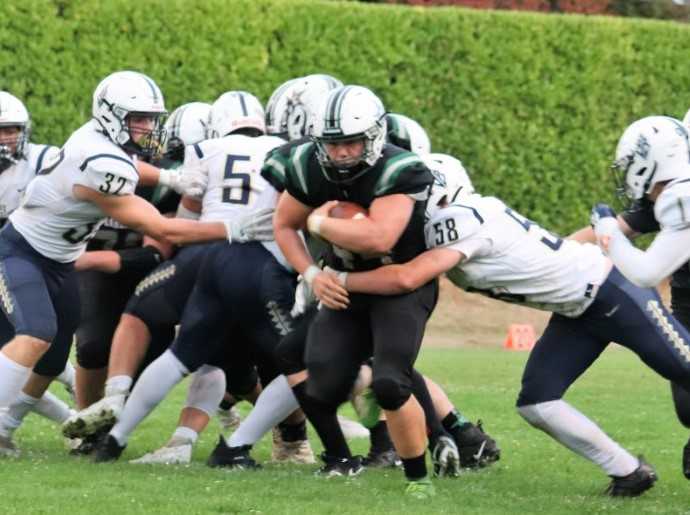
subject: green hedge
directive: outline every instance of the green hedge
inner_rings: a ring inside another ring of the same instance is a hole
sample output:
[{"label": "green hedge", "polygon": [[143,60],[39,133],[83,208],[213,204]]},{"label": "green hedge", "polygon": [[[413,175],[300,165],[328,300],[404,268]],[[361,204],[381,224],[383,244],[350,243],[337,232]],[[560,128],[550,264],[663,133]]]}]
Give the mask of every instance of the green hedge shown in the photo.
[{"label": "green hedge", "polygon": [[459,156],[467,166],[480,191],[498,195],[535,220],[565,233],[586,223],[592,202],[612,199],[612,183],[607,169],[619,134],[633,119],[651,114],[671,114],[681,118],[690,104],[690,28],[680,24],[607,18],[479,11],[454,8],[431,9],[303,0],[76,0],[7,0],[0,5],[0,86],[24,98],[34,118],[36,141],[59,144],[89,116],[91,92],[102,77],[116,69],[135,68],[151,75],[164,90],[169,108],[189,100],[212,100],[226,89],[248,89],[264,100],[279,83],[292,77],[314,72],[331,73],[346,82],[368,85],[382,97],[388,109],[415,117],[429,131],[434,149]]}]

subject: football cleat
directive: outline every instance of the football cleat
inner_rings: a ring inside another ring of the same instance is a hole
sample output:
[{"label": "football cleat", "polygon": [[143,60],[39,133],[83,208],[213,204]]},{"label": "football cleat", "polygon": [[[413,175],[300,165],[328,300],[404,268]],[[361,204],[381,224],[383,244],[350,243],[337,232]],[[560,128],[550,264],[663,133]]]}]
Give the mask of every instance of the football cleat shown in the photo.
[{"label": "football cleat", "polygon": [[138,459],[130,460],[129,463],[136,464],[162,464],[166,465],[177,464],[189,464],[191,460],[193,446],[191,442],[187,441],[174,445],[169,444],[156,450],[146,454]]},{"label": "football cleat", "polygon": [[366,388],[363,392],[353,397],[351,402],[361,424],[367,428],[373,428],[379,421],[381,413],[381,409],[377,401],[371,388]]},{"label": "football cleat", "polygon": [[238,427],[242,420],[241,416],[239,412],[235,406],[233,406],[226,410],[219,407],[217,411],[217,415],[219,423],[221,427],[222,432],[234,431]]},{"label": "football cleat", "polygon": [[105,438],[101,439],[97,445],[93,455],[93,461],[96,463],[102,463],[116,461],[121,455],[126,447],[126,445],[120,445],[112,435],[108,434]]},{"label": "football cleat", "polygon": [[224,437],[220,436],[219,441],[207,461],[207,465],[211,467],[221,467],[239,470],[248,470],[261,468],[250,455],[251,446],[248,445],[236,447],[229,447],[226,443]]},{"label": "football cleat", "polygon": [[70,438],[82,438],[96,433],[103,428],[108,426],[112,427],[117,421],[122,411],[125,401],[125,395],[121,394],[105,397],[86,408],[69,417],[62,425],[62,432],[65,437]]},{"label": "football cleat", "polygon": [[361,438],[369,438],[369,430],[358,422],[354,421],[342,416],[338,415],[337,419],[344,436],[348,439]]},{"label": "football cleat", "polygon": [[460,473],[460,456],[456,444],[450,436],[440,436],[437,440],[431,453],[431,456],[435,475],[443,477],[457,477]]},{"label": "football cleat", "polygon": [[484,432],[481,421],[478,421],[476,425],[469,422],[461,426],[453,434],[459,453],[461,467],[466,468],[477,468],[484,467],[500,459],[500,449],[495,440]]},{"label": "football cleat", "polygon": [[70,455],[75,456],[82,456],[91,455],[96,449],[98,443],[106,437],[112,427],[108,425],[102,428],[95,433],[82,438],[67,438],[66,440]]},{"label": "football cleat", "polygon": [[381,451],[372,448],[363,460],[363,466],[370,468],[390,468],[402,466],[402,461],[399,457],[394,449],[389,449]]},{"label": "football cleat", "polygon": [[682,462],[682,467],[684,476],[688,479],[690,479],[690,439],[686,444],[683,449]]},{"label": "football cleat", "polygon": [[644,461],[643,457],[639,456],[639,466],[631,473],[626,476],[619,477],[611,476],[612,480],[605,492],[608,495],[615,497],[636,497],[652,487],[654,483],[658,478],[655,471],[651,465]]},{"label": "football cleat", "polygon": [[12,439],[12,435],[4,436],[0,435],[0,457],[17,458],[19,457],[21,453],[19,449],[15,444]]},{"label": "football cleat", "polygon": [[325,452],[320,455],[320,458],[324,461],[324,465],[316,471],[316,475],[328,478],[335,477],[354,477],[359,475],[364,469],[361,456],[355,456],[350,458],[346,458],[329,456]]},{"label": "football cleat", "polygon": [[412,480],[408,481],[405,491],[405,495],[418,500],[426,500],[436,495],[435,489],[429,478],[427,477],[419,480]]},{"label": "football cleat", "polygon": [[278,463],[309,464],[314,464],[316,461],[308,439],[303,439],[292,441],[285,441],[282,436],[280,429],[277,427],[273,429],[273,444],[271,461]]}]

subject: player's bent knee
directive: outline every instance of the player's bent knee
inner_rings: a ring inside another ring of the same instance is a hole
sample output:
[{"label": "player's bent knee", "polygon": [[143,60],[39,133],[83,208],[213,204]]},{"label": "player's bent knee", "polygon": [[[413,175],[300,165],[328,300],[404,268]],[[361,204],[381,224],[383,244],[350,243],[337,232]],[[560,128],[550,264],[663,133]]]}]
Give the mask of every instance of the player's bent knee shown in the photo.
[{"label": "player's bent knee", "polygon": [[194,375],[188,391],[186,407],[191,407],[204,412],[210,417],[214,414],[223,398],[225,391],[225,373],[219,368],[208,365],[203,365]]},{"label": "player's bent knee", "polygon": [[394,411],[400,408],[409,399],[411,392],[409,384],[405,383],[394,377],[382,377],[373,379],[371,387],[379,405],[385,410]]},{"label": "player's bent knee", "polygon": [[110,353],[110,347],[109,343],[94,341],[96,340],[88,340],[90,341],[81,342],[77,341],[76,350],[76,356],[79,366],[85,369],[99,369],[107,366]]},{"label": "player's bent knee", "polygon": [[57,331],[56,327],[54,332],[48,337],[32,334],[18,334],[15,338],[16,344],[29,349],[33,353],[44,353],[49,348],[51,343],[54,338]]}]

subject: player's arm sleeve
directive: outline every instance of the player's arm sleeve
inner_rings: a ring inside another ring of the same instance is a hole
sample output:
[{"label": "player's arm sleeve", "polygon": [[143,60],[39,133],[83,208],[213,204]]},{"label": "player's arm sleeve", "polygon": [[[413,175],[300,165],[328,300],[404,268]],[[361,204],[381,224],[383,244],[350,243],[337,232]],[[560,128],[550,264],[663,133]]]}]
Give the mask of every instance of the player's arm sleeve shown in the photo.
[{"label": "player's arm sleeve", "polygon": [[644,199],[635,202],[634,204],[618,216],[625,222],[632,232],[639,234],[645,234],[659,231],[659,224],[655,217],[653,204]]},{"label": "player's arm sleeve", "polygon": [[646,251],[638,249],[619,231],[613,234],[609,243],[608,254],[614,264],[627,279],[641,287],[654,287],[690,259],[690,227],[679,230],[663,230],[659,233]]},{"label": "player's arm sleeve", "polygon": [[286,169],[288,165],[288,160],[280,150],[281,149],[276,149],[269,152],[263,165],[261,171],[261,176],[279,192],[284,191],[286,186]]},{"label": "player's arm sleeve", "polygon": [[416,154],[408,152],[404,152],[396,155],[387,161],[380,177],[375,186],[374,193],[376,197],[384,196],[394,194],[406,194],[417,200],[427,200],[430,186],[433,182],[433,176],[427,167]]},{"label": "player's arm sleeve", "polygon": [[76,180],[75,184],[84,186],[105,195],[112,195],[121,196],[134,194],[138,180],[138,173],[132,161],[116,155],[102,154],[86,159],[80,167],[80,173]]},{"label": "player's arm sleeve", "polygon": [[311,208],[316,208],[320,206],[321,202],[310,193],[309,186],[310,182],[309,179],[308,154],[312,143],[301,145],[295,148],[284,170],[285,180],[285,189],[288,193],[302,204]]},{"label": "player's arm sleeve", "polygon": [[407,293],[415,290],[454,267],[465,258],[463,254],[450,248],[442,247],[426,251],[405,264],[384,266],[372,271],[348,273],[345,280],[346,289],[352,292],[383,295],[394,295]]}]

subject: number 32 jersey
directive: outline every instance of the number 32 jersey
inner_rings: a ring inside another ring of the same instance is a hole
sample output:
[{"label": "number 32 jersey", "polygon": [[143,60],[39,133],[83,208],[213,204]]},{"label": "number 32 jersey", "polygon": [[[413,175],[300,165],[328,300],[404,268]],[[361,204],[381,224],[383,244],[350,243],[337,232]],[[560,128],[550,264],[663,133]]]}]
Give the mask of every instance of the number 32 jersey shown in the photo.
[{"label": "number 32 jersey", "polygon": [[505,301],[518,303],[571,317],[578,317],[591,304],[592,285],[602,284],[608,271],[607,260],[597,246],[563,239],[545,230],[508,207],[500,199],[473,194],[461,197],[451,205],[438,211],[425,226],[425,235],[428,248],[443,247],[458,250],[467,258],[447,273],[448,278],[458,287]]},{"label": "number 32 jersey", "polygon": [[36,178],[29,183],[21,205],[9,218],[15,228],[35,250],[47,258],[64,263],[75,261],[84,251],[88,242],[95,234],[107,216],[93,203],[75,198],[73,191],[74,185],[81,185],[107,195],[133,195],[138,179],[138,174],[134,163],[128,154],[108,139],[99,129],[98,123],[92,120],[73,133],[60,151],[58,155],[44,163]]}]

